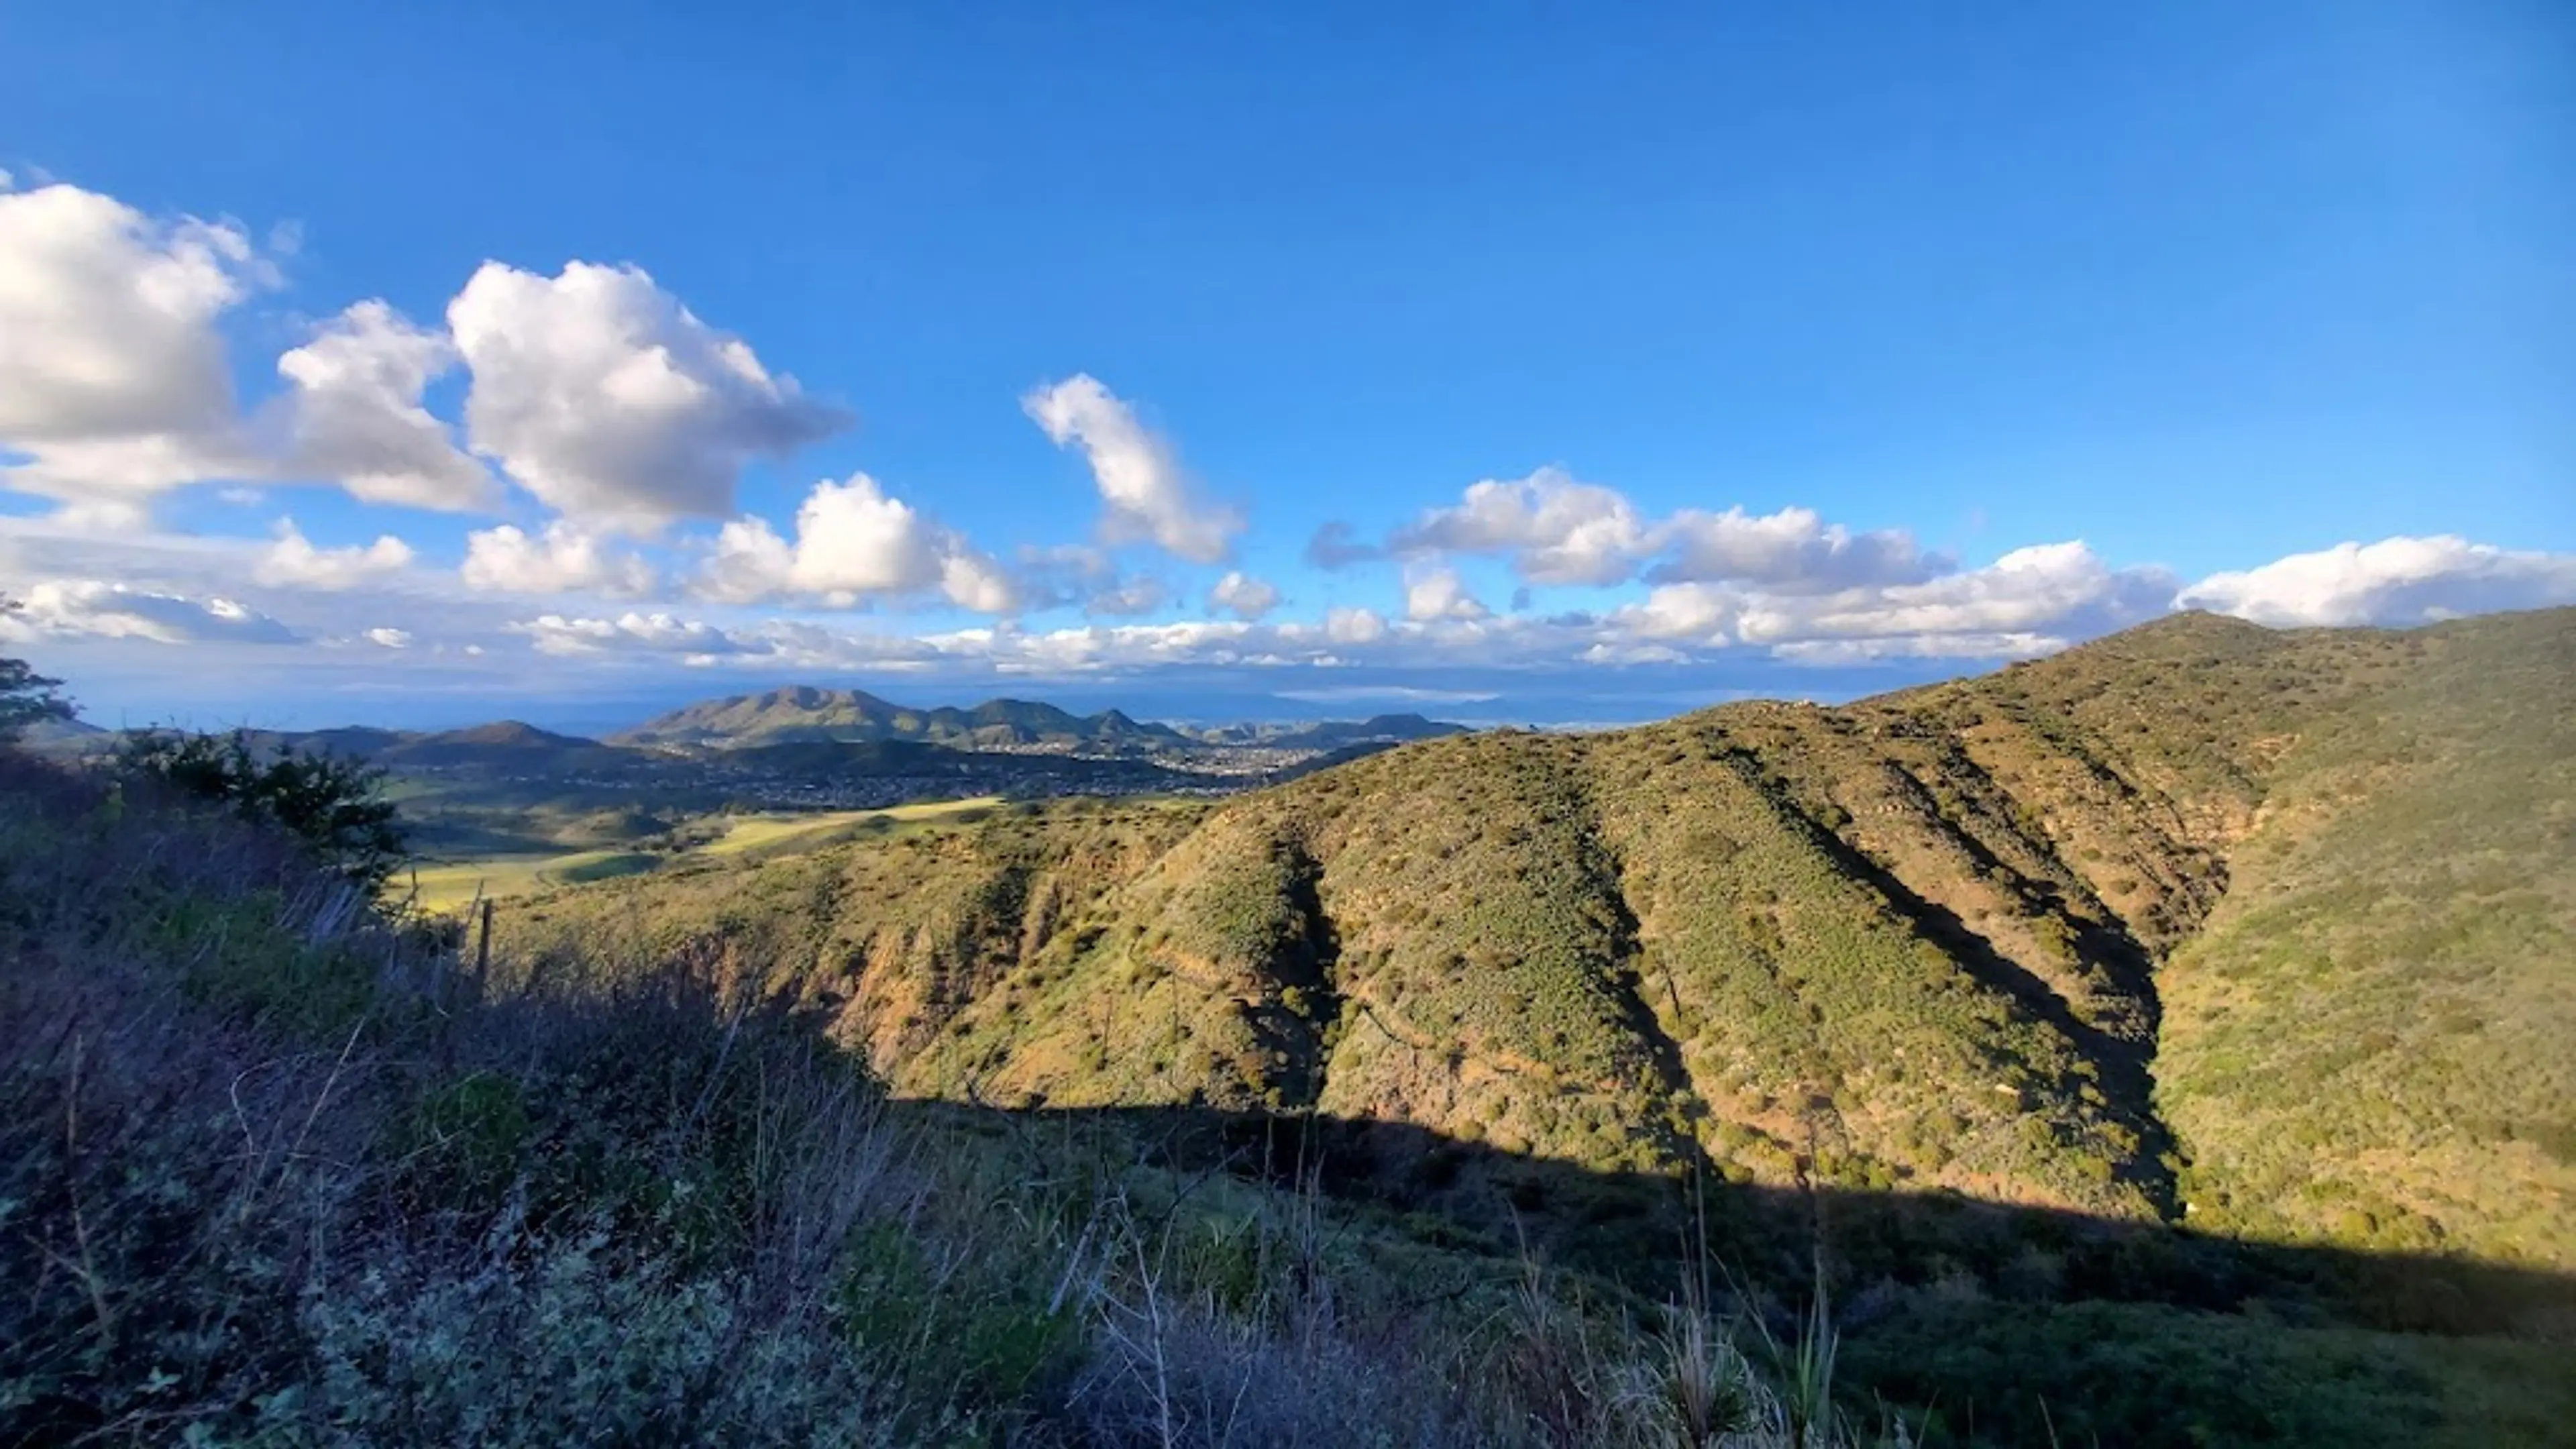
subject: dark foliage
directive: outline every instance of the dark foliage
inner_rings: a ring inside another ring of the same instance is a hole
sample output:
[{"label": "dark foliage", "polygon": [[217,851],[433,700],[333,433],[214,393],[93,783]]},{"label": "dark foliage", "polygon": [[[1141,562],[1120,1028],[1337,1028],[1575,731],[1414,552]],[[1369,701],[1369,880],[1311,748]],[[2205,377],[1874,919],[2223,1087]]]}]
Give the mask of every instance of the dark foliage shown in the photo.
[{"label": "dark foliage", "polygon": [[131,776],[152,780],[192,799],[220,804],[280,827],[307,846],[327,868],[371,889],[382,884],[405,859],[404,833],[394,804],[381,796],[382,770],[321,753],[302,753],[282,744],[263,759],[241,732],[219,735],[153,732],[131,738],[119,752],[119,768]]},{"label": "dark foliage", "polygon": [[[45,720],[69,720],[74,712],[70,703],[56,693],[61,681],[38,674],[25,660],[0,658],[0,742],[14,740],[27,726]],[[0,596],[0,613],[15,611],[18,606],[15,601]]]}]

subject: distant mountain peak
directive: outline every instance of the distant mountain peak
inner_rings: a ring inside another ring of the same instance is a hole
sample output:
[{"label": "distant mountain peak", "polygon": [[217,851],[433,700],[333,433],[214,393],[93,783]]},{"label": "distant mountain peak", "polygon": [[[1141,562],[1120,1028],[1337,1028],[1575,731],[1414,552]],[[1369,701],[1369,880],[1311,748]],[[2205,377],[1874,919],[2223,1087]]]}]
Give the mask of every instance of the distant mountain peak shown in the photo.
[{"label": "distant mountain peak", "polygon": [[503,720],[490,723],[442,732],[426,737],[424,741],[447,744],[513,747],[562,747],[591,745],[594,741],[553,732],[518,720]]},{"label": "distant mountain peak", "polygon": [[1141,723],[1115,710],[1084,718],[1044,701],[1001,697],[967,707],[915,708],[894,703],[863,691],[788,685],[761,693],[700,701],[656,717],[611,737],[611,743],[707,745],[725,747],[795,742],[909,740],[965,747],[1131,745],[1142,739],[1181,739],[1169,726]]}]

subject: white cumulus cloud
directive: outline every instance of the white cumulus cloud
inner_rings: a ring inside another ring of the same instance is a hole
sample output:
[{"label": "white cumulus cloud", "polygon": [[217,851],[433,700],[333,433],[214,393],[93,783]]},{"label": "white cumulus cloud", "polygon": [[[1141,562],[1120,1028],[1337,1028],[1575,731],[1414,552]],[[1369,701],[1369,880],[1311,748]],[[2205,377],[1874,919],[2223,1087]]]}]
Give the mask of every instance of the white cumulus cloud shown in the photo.
[{"label": "white cumulus cloud", "polygon": [[399,538],[384,534],[369,545],[332,548],[318,547],[307,539],[291,518],[280,518],[275,526],[275,540],[254,565],[253,577],[267,586],[335,591],[350,589],[401,571],[414,557],[412,549]]},{"label": "white cumulus cloud", "polygon": [[755,458],[784,456],[847,425],[844,414],[806,399],[793,379],[769,374],[746,343],[701,321],[639,269],[573,262],[552,278],[487,261],[448,306],[449,331],[472,376],[464,414],[469,443],[542,501],[587,531],[655,532],[678,518],[722,518],[732,513],[737,476]]},{"label": "white cumulus cloud", "polygon": [[1210,589],[1206,605],[1211,612],[1227,612],[1244,621],[1259,621],[1279,606],[1283,596],[1274,585],[1236,570],[1226,573]]},{"label": "white cumulus cloud", "polygon": [[485,468],[457,447],[446,424],[421,405],[425,386],[459,361],[446,335],[414,325],[381,300],[358,302],[321,328],[312,340],[280,356],[276,369],[290,386],[283,405],[287,435],[282,466],[288,473],[338,484],[361,501],[452,511],[486,511],[499,501],[499,489]]},{"label": "white cumulus cloud", "polygon": [[886,493],[874,479],[861,472],[840,483],[819,482],[798,511],[793,542],[780,537],[765,519],[750,515],[725,524],[697,581],[698,594],[716,602],[746,603],[785,596],[818,598],[835,607],[850,607],[866,599],[938,593],[960,607],[987,613],[1009,612],[1017,604],[1010,576],[997,560],[972,548],[962,535]]},{"label": "white cumulus cloud", "polygon": [[1615,617],[1643,637],[1655,639],[1688,639],[1721,646],[1731,641],[1731,634],[1745,602],[1737,592],[1717,584],[1683,583],[1655,587],[1644,602],[1619,611]]},{"label": "white cumulus cloud", "polygon": [[[1781,591],[1814,592],[1924,582],[1951,569],[1949,559],[1923,552],[1908,533],[1898,530],[1856,532],[1825,521],[1812,509],[1793,507],[1755,516],[1736,506],[1721,512],[1686,508],[1660,519],[1648,517],[1616,489],[1580,481],[1560,468],[1547,467],[1514,481],[1487,480],[1468,486],[1457,504],[1428,510],[1389,538],[1386,551],[1418,557],[1463,554],[1507,556],[1518,576],[1535,584],[1607,586],[1625,582],[1650,561],[1649,580],[1657,584],[1734,583]],[[1346,524],[1330,524],[1309,545],[1309,560],[1327,568],[1375,557],[1377,550],[1354,541]]]},{"label": "white cumulus cloud", "polygon": [[2576,555],[2510,550],[2449,536],[2395,537],[2366,545],[2350,542],[2315,552],[2291,555],[2250,570],[2216,574],[2182,591],[2177,602],[2276,626],[2413,625],[2470,614],[2576,603]]},{"label": "white cumulus cloud", "polygon": [[1489,617],[1491,611],[1470,593],[1455,570],[1443,567],[1419,567],[1408,572],[1405,586],[1405,612],[1408,620],[1419,622],[1446,620],[1474,621]]},{"label": "white cumulus cloud", "polygon": [[193,597],[157,592],[104,580],[44,580],[25,590],[18,609],[0,616],[0,629],[17,638],[50,636],[141,639],[164,644],[217,643],[289,644],[299,637],[280,621],[224,596]]},{"label": "white cumulus cloud", "polygon": [[1816,590],[1811,573],[1787,590],[1739,583],[1683,582],[1657,585],[1643,602],[1614,611],[1608,621],[1634,638],[1719,648],[1748,644],[1800,663],[1846,663],[1895,658],[2017,658],[2042,653],[2155,616],[2170,607],[2174,581],[2160,569],[2113,569],[2079,541],[2015,549],[1983,568],[1910,582]]},{"label": "white cumulus cloud", "polygon": [[1341,645],[1363,645],[1373,643],[1385,637],[1390,627],[1387,620],[1375,611],[1365,608],[1335,608],[1328,610],[1323,625],[1323,633],[1328,641]]},{"label": "white cumulus cloud", "polygon": [[1826,594],[1762,594],[1746,599],[1736,629],[1743,643],[1775,645],[1822,639],[1948,639],[1964,657],[1977,654],[1981,637],[2034,634],[2055,647],[2154,617],[2171,607],[2175,581],[2161,569],[2113,569],[2080,540],[2014,549],[1986,567],[1939,577],[1922,583],[1844,590]]},{"label": "white cumulus cloud", "polygon": [[527,636],[536,650],[553,655],[577,655],[630,652],[676,655],[702,660],[742,653],[766,653],[770,650],[753,637],[698,620],[683,619],[670,614],[629,612],[614,618],[570,617],[552,614],[508,625],[510,631]]},{"label": "white cumulus cloud", "polygon": [[66,513],[95,523],[130,527],[141,523],[156,495],[199,479],[248,469],[217,317],[264,279],[266,271],[239,227],[187,218],[158,222],[108,196],[59,183],[32,191],[0,193],[0,448],[28,455],[25,462],[0,466],[0,486],[55,499]]},{"label": "white cumulus cloud", "polygon": [[1431,510],[1392,537],[1389,548],[1400,553],[1450,552],[1510,554],[1517,573],[1537,584],[1611,585],[1629,577],[1651,545],[1651,531],[1628,499],[1613,489],[1580,482],[1564,471],[1551,466],[1516,481],[1487,480],[1468,486],[1459,505]]},{"label": "white cumulus cloud", "polygon": [[1125,403],[1089,374],[1078,375],[1034,390],[1022,399],[1023,409],[1059,447],[1079,445],[1087,458],[1105,508],[1104,535],[1114,542],[1149,540],[1177,557],[1209,564],[1224,559],[1246,523],[1240,511],[1200,500],[1168,443],[1143,425]]},{"label": "white cumulus cloud", "polygon": [[1910,534],[1896,530],[1853,532],[1840,525],[1827,524],[1811,509],[1792,507],[1756,517],[1737,507],[1719,513],[1685,508],[1658,528],[1656,544],[1669,555],[1651,574],[1657,582],[1730,581],[1803,592],[1870,586],[1922,583],[1949,569],[1948,560],[1922,553]]},{"label": "white cumulus cloud", "polygon": [[408,648],[414,639],[409,631],[393,627],[376,627],[366,631],[363,637],[369,642],[386,649],[397,650]]},{"label": "white cumulus cloud", "polygon": [[533,536],[513,524],[470,533],[460,575],[469,588],[491,592],[536,594],[590,592],[614,595],[633,595],[651,592],[656,582],[653,569],[646,561],[560,519]]}]

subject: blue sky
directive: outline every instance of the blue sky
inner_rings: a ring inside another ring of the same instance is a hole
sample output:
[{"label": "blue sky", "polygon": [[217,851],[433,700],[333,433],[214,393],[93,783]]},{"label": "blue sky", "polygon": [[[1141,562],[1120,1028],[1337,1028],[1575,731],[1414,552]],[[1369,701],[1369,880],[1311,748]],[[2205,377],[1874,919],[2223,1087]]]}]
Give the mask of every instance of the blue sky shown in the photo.
[{"label": "blue sky", "polygon": [[[27,601],[5,636],[109,715],[451,720],[515,712],[586,723],[669,698],[813,678],[924,699],[1036,693],[1201,717],[1359,712],[1404,703],[1492,717],[1632,719],[1746,691],[1838,695],[2033,654],[2187,603],[2281,623],[2392,624],[2576,596],[2576,12],[2549,1],[2343,2],[1959,17],[1915,6],[1367,7],[16,6],[0,22],[0,590]],[[1327,569],[1308,546],[1332,526],[1369,556]]]}]

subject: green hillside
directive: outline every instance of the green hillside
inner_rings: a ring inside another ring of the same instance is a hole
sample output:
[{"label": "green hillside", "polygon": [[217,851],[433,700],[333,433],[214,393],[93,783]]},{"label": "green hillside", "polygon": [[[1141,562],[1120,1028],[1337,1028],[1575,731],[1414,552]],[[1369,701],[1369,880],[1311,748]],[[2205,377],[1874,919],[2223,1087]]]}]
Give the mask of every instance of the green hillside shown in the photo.
[{"label": "green hillside", "polygon": [[659,871],[505,903],[489,960],[451,918],[393,914],[291,835],[133,773],[76,772],[0,749],[0,1440],[29,1443],[1706,1446],[1862,1445],[2451,1446],[2576,1443],[2567,1120],[2574,611],[2385,633],[2284,634],[2186,616],[1992,676],[1835,708],[1740,704],[1609,735],[1498,733],[1427,741],[1224,801],[1134,797],[918,810],[841,845],[818,816],[747,820]]},{"label": "green hillside", "polygon": [[2569,1030],[2576,1022],[2576,613],[2557,611],[2390,632],[2285,632],[2187,614],[1991,676],[1835,707],[1732,704],[1645,728],[1583,736],[1501,732],[1427,741],[1218,805],[1061,805],[739,872],[607,883],[504,922],[516,949],[617,934],[664,947],[711,936],[831,1018],[901,1093],[1053,1108],[1191,1104],[1409,1123],[1452,1140],[1597,1170],[1713,1174],[1744,1184],[1933,1192],[2291,1241],[2447,1251],[2563,1269],[2576,1264]]},{"label": "green hillside", "polygon": [[1403,1444],[1571,1449],[1702,1444],[1721,1429],[1752,1449],[1876,1444],[1885,1415],[1827,1381],[1799,1390],[1699,1299],[1666,1307],[1549,1268],[1438,1243],[1363,1209],[1147,1158],[1115,1123],[1035,1124],[908,1111],[798,1014],[728,985],[720,957],[557,959],[540,971],[485,970],[438,921],[386,917],[293,834],[125,776],[78,775],[0,748],[0,1442],[16,1445],[459,1445],[1093,1446]]}]

